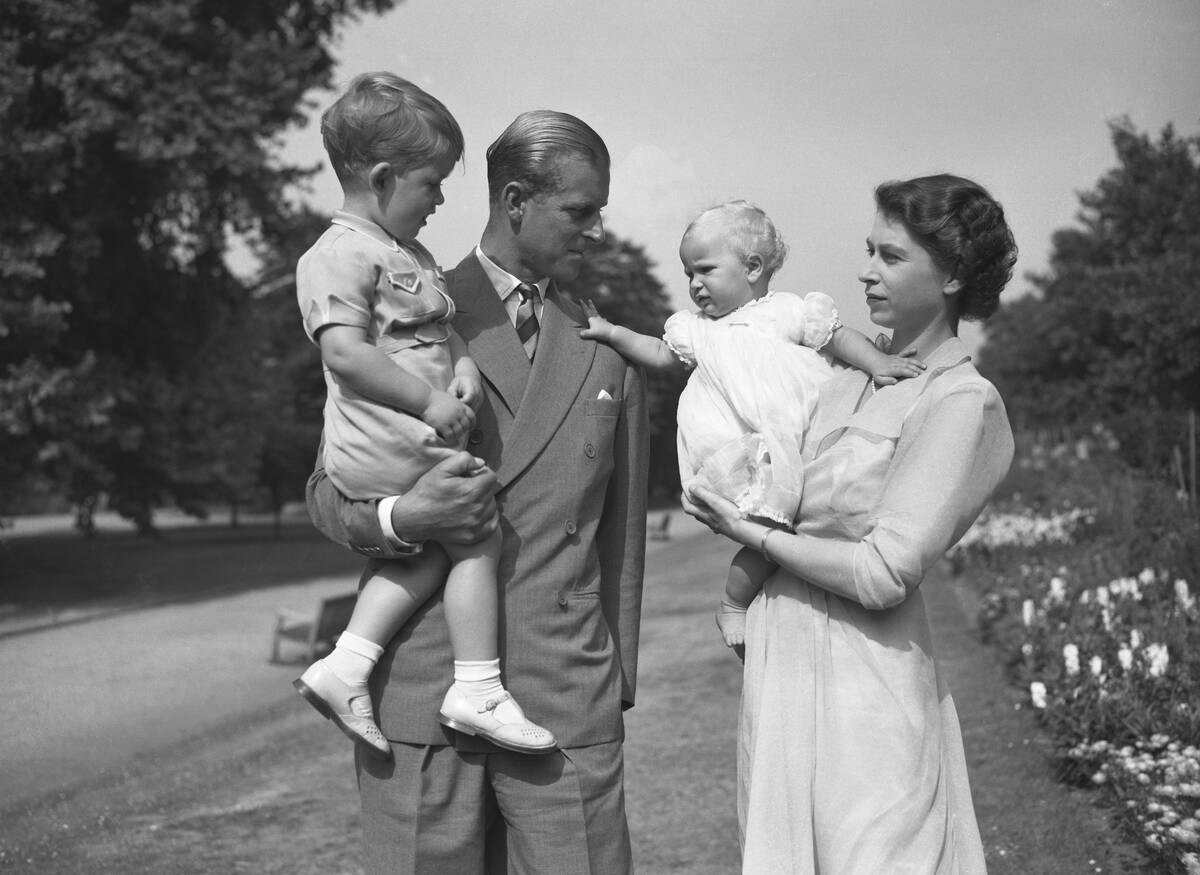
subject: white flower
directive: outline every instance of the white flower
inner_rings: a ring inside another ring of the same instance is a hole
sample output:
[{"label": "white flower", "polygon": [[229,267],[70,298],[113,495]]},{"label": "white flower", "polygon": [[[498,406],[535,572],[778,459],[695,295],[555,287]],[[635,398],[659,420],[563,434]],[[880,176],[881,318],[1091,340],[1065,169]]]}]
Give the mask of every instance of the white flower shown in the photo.
[{"label": "white flower", "polygon": [[1030,694],[1033,706],[1038,709],[1044,709],[1047,704],[1047,691],[1044,683],[1036,681],[1030,684]]},{"label": "white flower", "polygon": [[1078,648],[1074,643],[1064,645],[1062,652],[1064,661],[1065,669],[1068,675],[1077,675],[1080,669],[1079,654]]},{"label": "white flower", "polygon": [[1089,661],[1089,667],[1091,674],[1095,677],[1100,677],[1103,670],[1103,659],[1098,655],[1093,655]]},{"label": "white flower", "polygon": [[1151,676],[1160,677],[1166,672],[1169,664],[1169,655],[1167,645],[1158,643],[1150,643],[1143,651],[1143,655],[1149,664],[1148,671]]},{"label": "white flower", "polygon": [[1177,579],[1174,583],[1174,590],[1177,602],[1182,610],[1188,611],[1194,608],[1196,601],[1195,597],[1191,595],[1187,582],[1182,579]]},{"label": "white flower", "polygon": [[1095,591],[1096,602],[1102,606],[1107,606],[1110,601],[1110,593],[1108,587],[1098,587]]},{"label": "white flower", "polygon": [[1050,579],[1049,588],[1049,598],[1052,603],[1064,603],[1066,596],[1066,582],[1060,577],[1056,576]]},{"label": "white flower", "polygon": [[1102,608],[1101,615],[1102,623],[1106,631],[1111,632],[1112,628],[1112,620],[1110,608],[1107,605]]},{"label": "white flower", "polygon": [[1035,617],[1035,607],[1034,602],[1030,599],[1025,599],[1022,604],[1022,619],[1023,625],[1027,628],[1033,624]]},{"label": "white flower", "polygon": [[1146,567],[1138,574],[1138,580],[1145,585],[1150,585],[1154,583],[1156,579],[1156,575],[1152,568]]},{"label": "white flower", "polygon": [[1136,650],[1141,647],[1142,637],[1140,631],[1136,629],[1132,629],[1130,632],[1130,645],[1132,649]]},{"label": "white flower", "polygon": [[1133,662],[1133,651],[1128,647],[1122,646],[1118,651],[1117,657],[1121,668],[1125,671],[1131,670]]}]

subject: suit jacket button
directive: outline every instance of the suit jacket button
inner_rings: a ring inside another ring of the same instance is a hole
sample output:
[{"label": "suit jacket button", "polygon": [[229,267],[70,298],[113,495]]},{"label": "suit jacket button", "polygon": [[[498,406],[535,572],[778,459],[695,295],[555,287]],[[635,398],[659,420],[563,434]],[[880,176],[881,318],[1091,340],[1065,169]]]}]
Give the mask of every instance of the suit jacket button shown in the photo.
[{"label": "suit jacket button", "polygon": [[590,442],[585,444],[584,453],[589,458],[595,458],[596,454],[596,449],[594,445]]},{"label": "suit jacket button", "polygon": [[576,523],[572,520],[568,520],[565,522],[564,529],[568,535],[573,535],[576,533],[577,529]]},{"label": "suit jacket button", "polygon": [[482,432],[478,429],[473,429],[469,432],[468,439],[468,443],[474,445],[481,443],[482,439]]},{"label": "suit jacket button", "polygon": [[557,595],[557,603],[562,607],[567,607],[567,597],[565,592],[560,591]]}]

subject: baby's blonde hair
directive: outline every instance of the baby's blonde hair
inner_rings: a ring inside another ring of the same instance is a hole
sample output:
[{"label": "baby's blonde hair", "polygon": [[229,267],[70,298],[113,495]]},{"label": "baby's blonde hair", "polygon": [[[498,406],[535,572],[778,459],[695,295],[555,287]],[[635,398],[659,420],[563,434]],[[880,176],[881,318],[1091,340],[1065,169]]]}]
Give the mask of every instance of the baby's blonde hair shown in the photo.
[{"label": "baby's blonde hair", "polygon": [[788,248],[772,221],[761,208],[748,201],[739,199],[730,201],[707,208],[694,218],[683,234],[685,239],[698,225],[719,222],[727,230],[729,244],[744,262],[752,255],[757,255],[762,259],[764,271],[768,277],[772,275],[784,264]]}]

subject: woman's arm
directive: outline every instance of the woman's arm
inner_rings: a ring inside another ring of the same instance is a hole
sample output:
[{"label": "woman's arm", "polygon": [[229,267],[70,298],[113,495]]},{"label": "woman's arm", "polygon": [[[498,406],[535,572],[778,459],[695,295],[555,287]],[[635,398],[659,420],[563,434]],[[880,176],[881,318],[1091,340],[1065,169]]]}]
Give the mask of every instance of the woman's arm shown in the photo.
[{"label": "woman's arm", "polygon": [[684,366],[662,339],[639,334],[625,327],[614,325],[598,313],[591,301],[584,301],[583,308],[590,324],[579,333],[582,338],[596,340],[610,346],[624,358],[642,367],[655,371],[684,370]]},{"label": "woman's arm", "polygon": [[321,330],[317,337],[323,360],[337,379],[357,393],[375,402],[413,414],[431,426],[443,440],[453,443],[461,439],[474,424],[474,413],[467,404],[445,391],[435,389],[397,365],[368,339],[366,330],[359,326],[331,324]]},{"label": "woman's arm", "polygon": [[707,489],[696,489],[691,502],[693,513],[717,532],[763,552],[771,560],[810,583],[873,610],[897,606],[972,523],[1008,469],[1012,456],[1012,438],[999,396],[987,386],[969,386],[953,391],[914,411],[904,425],[877,508],[875,527],[861,540],[854,541],[783,532],[740,518],[734,505]]}]

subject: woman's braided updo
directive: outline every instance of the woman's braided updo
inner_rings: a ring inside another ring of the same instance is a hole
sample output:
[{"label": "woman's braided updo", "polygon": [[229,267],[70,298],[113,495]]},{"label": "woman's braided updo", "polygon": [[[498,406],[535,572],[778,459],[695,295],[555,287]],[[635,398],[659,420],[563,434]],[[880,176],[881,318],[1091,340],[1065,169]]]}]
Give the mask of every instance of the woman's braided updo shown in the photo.
[{"label": "woman's braided updo", "polygon": [[878,209],[888,217],[902,222],[912,237],[929,253],[935,264],[959,282],[958,315],[967,320],[984,320],[996,311],[1001,292],[1010,279],[1017,256],[1017,246],[1005,220],[1003,208],[983,187],[965,178],[943,174],[900,181],[885,182],[876,189],[875,196]]}]

